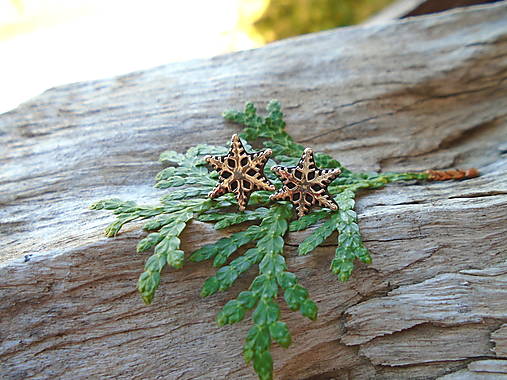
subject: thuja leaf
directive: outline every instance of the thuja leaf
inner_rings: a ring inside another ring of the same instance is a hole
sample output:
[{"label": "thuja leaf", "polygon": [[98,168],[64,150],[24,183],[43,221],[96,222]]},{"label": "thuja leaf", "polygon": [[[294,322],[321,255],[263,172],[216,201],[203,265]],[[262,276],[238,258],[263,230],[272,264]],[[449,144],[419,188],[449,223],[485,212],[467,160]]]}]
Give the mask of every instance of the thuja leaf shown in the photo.
[{"label": "thuja leaf", "polygon": [[104,209],[109,210],[115,210],[126,204],[130,203],[131,204],[133,202],[126,202],[116,198],[112,199],[102,200],[95,203],[90,206],[90,209],[95,210],[100,210]]},{"label": "thuja leaf", "polygon": [[325,209],[316,210],[298,219],[291,222],[289,226],[289,229],[291,232],[303,230],[315,224],[320,220],[329,216],[331,210]]},{"label": "thuja leaf", "polygon": [[273,340],[277,342],[281,346],[285,348],[289,347],[292,341],[290,332],[285,322],[279,321],[275,321],[269,325],[269,333]]},{"label": "thuja leaf", "polygon": [[312,251],[325,241],[336,229],[337,220],[337,216],[333,215],[332,217],[320,226],[308,237],[299,245],[298,250],[299,255],[306,255]]},{"label": "thuja leaf", "polygon": [[237,278],[254,264],[260,263],[261,273],[267,261],[263,260],[266,254],[270,252],[282,252],[284,243],[282,237],[287,229],[287,223],[284,219],[291,215],[285,210],[288,206],[278,207],[274,207],[268,210],[264,219],[260,225],[254,225],[249,227],[244,231],[233,234],[228,238],[222,238],[216,243],[207,245],[197,250],[190,256],[190,260],[195,261],[203,261],[209,259],[214,258],[214,266],[220,266],[224,264],[233,252],[242,246],[254,240],[257,240],[256,247],[248,250],[242,255],[231,261],[230,264],[219,269],[215,275],[206,281],[201,291],[201,295],[208,296],[220,290],[227,290]]},{"label": "thuja leaf", "polygon": [[[192,185],[211,187],[215,186],[216,180],[210,177],[207,169],[202,165],[206,164],[202,157],[209,154],[224,154],[228,150],[223,147],[218,147],[206,145],[199,145],[189,149],[186,154],[182,154],[172,151],[163,152],[160,156],[160,161],[166,163],[174,163],[178,166],[167,167],[156,175],[157,182],[155,186],[162,189]],[[194,190],[188,190],[186,191],[197,192]],[[182,199],[177,196],[176,199]],[[201,193],[198,195],[205,195]]]},{"label": "thuja leaf", "polygon": [[221,268],[217,271],[216,275],[211,277],[206,280],[201,290],[201,296],[205,297],[213,294],[220,290],[221,291],[228,289],[232,284],[241,274],[245,272],[253,265],[259,263],[263,256],[261,251],[256,248],[251,248],[239,257],[231,261],[230,264]]},{"label": "thuja leaf", "polygon": [[357,220],[357,213],[353,211],[355,194],[351,190],[346,190],[339,194],[335,199],[339,206],[339,210],[333,215],[333,219],[336,220],[336,226],[339,233],[338,240],[338,246],[331,264],[331,271],[337,275],[340,281],[345,281],[349,279],[354,268],[354,260],[358,259],[365,263],[371,263],[372,259],[362,240]]},{"label": "thuja leaf", "polygon": [[182,166],[185,161],[186,160],[185,155],[174,151],[169,150],[160,154],[159,160],[162,162],[175,163],[181,164]]},{"label": "thuja leaf", "polygon": [[311,300],[309,299],[305,299],[301,304],[301,314],[306,317],[312,320],[316,320],[318,311],[317,305]]},{"label": "thuja leaf", "polygon": [[179,190],[175,190],[165,195],[161,198],[162,202],[168,202],[197,197],[205,197],[210,192],[209,188],[195,188],[192,187]]},{"label": "thuja leaf", "polygon": [[184,252],[179,249],[180,245],[180,240],[178,237],[185,227],[188,221],[192,218],[193,214],[189,210],[176,215],[172,222],[161,229],[156,235],[150,234],[138,244],[138,251],[144,251],[149,249],[153,246],[155,247],[154,252],[148,259],[145,264],[144,272],[140,276],[138,282],[138,289],[145,303],[150,304],[153,298],[160,281],[160,274],[166,265],[176,268],[181,268],[183,265]]},{"label": "thuja leaf", "polygon": [[230,110],[223,113],[223,117],[228,120],[244,125],[245,129],[240,136],[245,139],[251,141],[261,138],[265,139],[264,146],[273,150],[274,155],[299,156],[305,148],[301,145],[295,143],[292,139],[285,131],[285,123],[283,120],[280,103],[274,100],[269,102],[267,108],[268,112],[268,116],[264,118],[258,115],[255,106],[251,103],[246,103],[243,112]]},{"label": "thuja leaf", "polygon": [[277,321],[279,317],[280,313],[280,309],[277,303],[272,299],[266,298],[262,298],[258,303],[256,308],[252,316],[254,323],[258,325],[269,325]]},{"label": "thuja leaf", "polygon": [[105,236],[109,237],[113,237],[117,235],[120,230],[123,226],[123,225],[136,219],[137,219],[137,215],[121,215],[116,220],[106,227],[105,232]]},{"label": "thuja leaf", "polygon": [[[243,352],[246,362],[253,361],[253,366],[260,379],[270,379],[272,375],[272,363],[269,349],[272,342],[276,342],[283,347],[288,347],[291,342],[291,335],[285,323],[280,321],[280,307],[277,300],[279,286],[285,293],[285,298],[291,310],[300,310],[303,315],[311,319],[315,319],[317,315],[317,308],[314,302],[309,299],[307,290],[297,283],[296,276],[288,271],[283,253],[284,245],[283,237],[288,229],[288,221],[291,217],[291,206],[287,204],[283,204],[269,208],[263,220],[257,227],[256,245],[218,270],[215,275],[206,280],[201,291],[201,295],[208,296],[218,291],[228,289],[237,278],[254,264],[259,264],[259,274],[252,282],[248,291],[241,292],[235,300],[227,302],[217,316],[218,325],[233,324],[243,320],[249,310],[253,310],[252,315],[253,326],[250,330],[245,341]],[[208,256],[212,255],[211,251],[218,250],[218,245],[203,247]],[[221,252],[225,246],[234,246],[232,240],[228,240],[219,247]]]},{"label": "thuja leaf", "polygon": [[[272,149],[274,156],[276,156],[279,163],[288,164],[294,164],[298,161],[293,158],[299,158],[304,150],[304,146],[296,143],[290,135],[285,130],[285,124],[281,110],[280,102],[272,99],[267,106],[268,115],[264,118],[258,115],[255,107],[252,103],[247,102],[243,111],[228,110],[223,113],[223,117],[228,120],[241,124],[246,127],[240,136],[250,141],[258,139],[263,139],[263,145],[267,148]],[[340,168],[342,171],[342,175],[347,175],[351,172],[342,166],[339,162],[328,155],[317,153],[315,159],[318,166],[329,168]]]},{"label": "thuja leaf", "polygon": [[354,267],[354,260],[358,259],[365,263],[371,263],[371,257],[367,249],[363,244],[357,220],[357,214],[353,209],[355,205],[354,197],[355,193],[349,188],[345,188],[335,198],[340,210],[334,212],[324,209],[312,213],[305,216],[299,220],[291,223],[291,230],[297,230],[306,228],[319,220],[329,216],[329,219],[320,226],[298,246],[298,254],[305,255],[309,253],[324,242],[335,230],[338,231],[338,246],[331,264],[331,271],[336,274],[341,281],[345,281],[349,279]]},{"label": "thuja leaf", "polygon": [[160,207],[142,206],[138,206],[135,202],[129,201],[122,201],[118,199],[109,199],[97,202],[91,205],[89,209],[98,210],[105,209],[114,211],[112,212],[117,215],[117,219],[108,226],[105,230],[105,235],[108,237],[116,236],[125,224],[138,219],[144,219],[153,217],[163,213],[164,209]]},{"label": "thuja leaf", "polygon": [[[163,227],[168,225],[170,226],[176,219],[175,220],[175,215],[171,213],[172,214],[162,214],[151,220],[147,222],[143,225],[143,229],[147,231],[151,231],[158,230]],[[167,227],[170,228],[172,227]]]},{"label": "thuja leaf", "polygon": [[272,203],[270,199],[271,192],[265,191],[257,191],[251,194],[249,205],[255,206],[262,205],[271,205]]},{"label": "thuja leaf", "polygon": [[189,260],[196,262],[205,261],[215,257],[214,266],[220,266],[224,264],[229,256],[242,246],[261,236],[262,232],[259,227],[254,225],[249,227],[244,231],[233,234],[230,237],[222,238],[215,243],[206,245],[195,251],[190,256]]},{"label": "thuja leaf", "polygon": [[205,163],[202,158],[206,155],[219,155],[224,154],[228,151],[226,147],[206,145],[207,144],[200,144],[187,150],[185,154],[178,153],[170,150],[161,153],[159,160],[164,163],[175,163],[181,167],[192,168],[204,165]]},{"label": "thuja leaf", "polygon": [[302,302],[306,300],[308,296],[308,292],[305,288],[298,284],[294,284],[294,285],[287,288],[284,293],[284,297],[287,304],[291,310],[296,311],[301,307]]},{"label": "thuja leaf", "polygon": [[209,213],[203,214],[198,217],[198,220],[202,221],[211,222],[211,221],[215,222],[214,229],[221,229],[225,228],[248,221],[252,221],[262,219],[267,215],[268,209],[263,207],[260,207],[252,211],[248,210],[240,212],[228,213]]},{"label": "thuja leaf", "polygon": [[217,182],[210,178],[204,178],[196,173],[193,173],[197,175],[189,176],[191,175],[185,176],[174,176],[167,180],[161,180],[156,183],[155,187],[162,189],[184,186],[189,184],[194,185],[199,185],[204,186],[209,188],[213,187]]},{"label": "thuja leaf", "polygon": [[[202,286],[201,295],[205,297],[231,288],[240,276],[257,265],[259,270],[248,289],[240,292],[236,298],[227,302],[217,314],[217,324],[222,325],[240,323],[250,312],[253,324],[246,337],[243,349],[243,355],[247,363],[251,362],[260,380],[272,380],[273,366],[270,347],[273,342],[288,348],[292,339],[287,325],[281,321],[278,300],[283,297],[289,308],[312,320],[317,317],[317,306],[293,273],[289,272],[284,256],[284,237],[287,231],[295,232],[306,229],[322,221],[298,247],[299,254],[307,254],[323,243],[334,231],[338,231],[338,245],[330,268],[343,282],[351,276],[356,258],[370,264],[371,258],[362,241],[354,207],[356,192],[365,189],[379,189],[391,182],[470,178],[477,175],[477,170],[461,171],[432,171],[421,173],[355,173],[347,169],[331,156],[318,152],[314,155],[317,166],[324,168],[340,168],[342,174],[329,185],[328,190],[334,197],[339,207],[337,211],[326,209],[317,210],[297,220],[292,220],[292,206],[285,202],[271,203],[269,191],[259,191],[252,193],[247,211],[235,212],[230,207],[236,204],[233,194],[222,195],[218,200],[207,199],[207,194],[217,184],[218,172],[209,173],[205,166],[204,155],[225,155],[229,150],[225,147],[200,144],[182,153],[167,150],[160,155],[160,161],[169,166],[161,170],[156,177],[156,187],[166,189],[159,205],[141,206],[134,202],[114,198],[93,203],[92,210],[111,210],[117,219],[106,228],[106,236],[115,236],[125,224],[136,220],[149,219],[142,228],[150,233],[137,243],[137,252],[154,251],[145,262],[144,271],[139,277],[138,288],[144,301],[150,304],[159,285],[162,271],[167,265],[180,269],[184,263],[184,253],[180,248],[180,235],[191,220],[212,222],[217,230],[247,222],[254,224],[195,251],[189,256],[191,261],[213,260],[213,265],[218,268],[215,274],[207,279]],[[286,130],[280,103],[272,100],[267,106],[267,116],[259,116],[253,103],[246,103],[244,111],[226,111],[223,118],[243,125],[242,138],[252,142],[260,142],[273,151],[273,159],[268,160],[267,167],[276,165],[295,166],[305,148],[293,140]],[[281,184],[279,178],[270,173],[266,174],[278,188]],[[243,145],[252,151],[247,141],[243,140]]]},{"label": "thuja leaf", "polygon": [[164,235],[163,235],[159,233],[151,233],[145,238],[139,241],[137,245],[137,252],[144,252],[151,249],[152,248],[156,245],[163,239],[164,239]]}]

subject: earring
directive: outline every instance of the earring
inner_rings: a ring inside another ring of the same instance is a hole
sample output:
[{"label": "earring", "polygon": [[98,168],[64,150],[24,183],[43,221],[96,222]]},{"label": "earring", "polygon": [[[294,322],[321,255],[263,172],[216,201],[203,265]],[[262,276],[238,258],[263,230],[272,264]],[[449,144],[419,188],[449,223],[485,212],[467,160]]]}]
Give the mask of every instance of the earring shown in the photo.
[{"label": "earring", "polygon": [[326,207],[336,211],[339,207],[327,191],[328,185],[337,177],[341,174],[341,169],[321,169],[317,168],[315,163],[312,149],[306,147],[297,166],[293,167],[274,166],[271,170],[279,177],[283,184],[282,188],[274,194],[270,196],[270,200],[288,200],[296,207],[298,218],[308,213],[312,207],[317,206]]},{"label": "earring", "polygon": [[244,211],[250,196],[253,191],[261,190],[274,191],[275,187],[271,183],[264,175],[264,167],[268,159],[273,152],[269,149],[253,153],[247,153],[238,135],[234,134],[231,140],[231,146],[227,155],[223,156],[208,156],[204,157],[205,161],[211,165],[219,174],[219,182],[213,190],[207,195],[211,198],[215,198],[227,193],[234,193],[238,203],[240,211]]}]

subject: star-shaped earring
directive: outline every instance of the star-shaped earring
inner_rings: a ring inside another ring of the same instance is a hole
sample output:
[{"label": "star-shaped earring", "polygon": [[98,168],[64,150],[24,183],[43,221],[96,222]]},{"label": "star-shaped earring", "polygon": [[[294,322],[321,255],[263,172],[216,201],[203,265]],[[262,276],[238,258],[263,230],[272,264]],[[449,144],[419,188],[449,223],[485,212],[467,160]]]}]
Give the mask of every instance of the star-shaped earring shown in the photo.
[{"label": "star-shaped earring", "polygon": [[238,135],[234,134],[231,140],[231,147],[227,155],[223,156],[206,156],[204,159],[219,173],[219,182],[213,190],[208,196],[211,198],[215,198],[227,193],[234,193],[238,202],[240,212],[244,210],[248,202],[250,195],[253,191],[260,190],[274,191],[276,189],[265,176],[263,171],[266,163],[273,152],[269,149],[259,152],[251,153],[247,153]]},{"label": "star-shaped earring", "polygon": [[335,178],[341,174],[341,169],[321,169],[317,168],[315,163],[312,149],[306,147],[297,166],[293,167],[274,166],[271,170],[280,178],[283,184],[282,188],[277,192],[269,197],[272,200],[288,200],[296,206],[298,218],[308,213],[312,207],[316,205],[329,208],[336,211],[339,208],[333,199],[327,192],[327,187]]}]

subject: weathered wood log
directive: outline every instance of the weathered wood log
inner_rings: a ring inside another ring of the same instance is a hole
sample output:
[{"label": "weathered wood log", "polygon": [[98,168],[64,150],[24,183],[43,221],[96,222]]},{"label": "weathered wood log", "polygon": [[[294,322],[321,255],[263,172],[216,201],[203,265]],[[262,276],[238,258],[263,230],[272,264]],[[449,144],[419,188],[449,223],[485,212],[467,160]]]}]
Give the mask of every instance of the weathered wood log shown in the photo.
[{"label": "weathered wood log", "polygon": [[[281,313],[292,331],[294,343],[289,349],[273,348],[277,379],[458,378],[497,378],[506,374],[507,272],[506,258],[507,206],[507,4],[501,3],[376,26],[345,28],[275,43],[260,49],[161,67],[106,80],[74,84],[52,89],[0,117],[1,172],[0,177],[2,248],[0,259],[0,377],[6,379],[80,378],[255,379],[253,371],[243,363],[241,348],[249,323],[219,329],[214,322],[215,314],[224,303],[248,285],[252,273],[227,292],[203,300],[198,295],[201,282],[213,272],[207,263],[187,265],[182,271],[167,270],[153,305],[144,307],[134,287],[146,256],[134,253],[140,225],[131,226],[115,239],[103,238],[102,231],[112,217],[86,209],[95,200],[113,197],[149,202],[157,200],[161,192],[152,188],[154,174],[160,170],[157,155],[166,148],[182,151],[198,142],[224,144],[238,128],[219,117],[224,108],[239,108],[246,99],[262,105],[277,97],[285,107],[289,130],[299,142],[332,155],[354,170],[409,170],[475,166],[483,172],[479,178],[458,182],[397,185],[363,195],[356,204],[365,242],[373,254],[374,264],[360,266],[349,282],[342,284],[328,271],[334,240],[309,257],[298,257],[294,249],[303,236],[291,235],[287,254],[289,266],[307,287],[320,309],[318,321],[312,323],[285,309]],[[203,223],[194,223],[184,236],[186,253],[221,235]]]}]

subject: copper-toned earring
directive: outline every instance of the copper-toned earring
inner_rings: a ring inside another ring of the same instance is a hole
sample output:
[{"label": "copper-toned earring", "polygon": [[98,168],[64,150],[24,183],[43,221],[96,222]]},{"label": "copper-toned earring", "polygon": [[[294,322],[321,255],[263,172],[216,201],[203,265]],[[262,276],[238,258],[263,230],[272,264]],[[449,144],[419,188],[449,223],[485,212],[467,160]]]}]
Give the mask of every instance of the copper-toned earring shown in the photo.
[{"label": "copper-toned earring", "polygon": [[274,191],[275,187],[270,182],[264,175],[264,166],[273,152],[269,149],[259,152],[251,153],[247,153],[238,135],[234,134],[231,140],[231,147],[227,155],[223,156],[206,156],[205,159],[219,174],[219,182],[209,195],[210,198],[215,198],[227,193],[234,193],[238,202],[239,210],[243,211],[247,205],[250,195],[254,191],[261,190]]},{"label": "copper-toned earring", "polygon": [[327,192],[327,187],[335,178],[341,174],[341,169],[321,169],[317,168],[315,163],[312,149],[306,147],[297,166],[293,167],[274,166],[271,170],[281,179],[283,186],[279,191],[269,197],[272,200],[288,200],[296,207],[298,218],[308,213],[313,206],[326,207],[336,211],[339,208],[333,199]]}]

